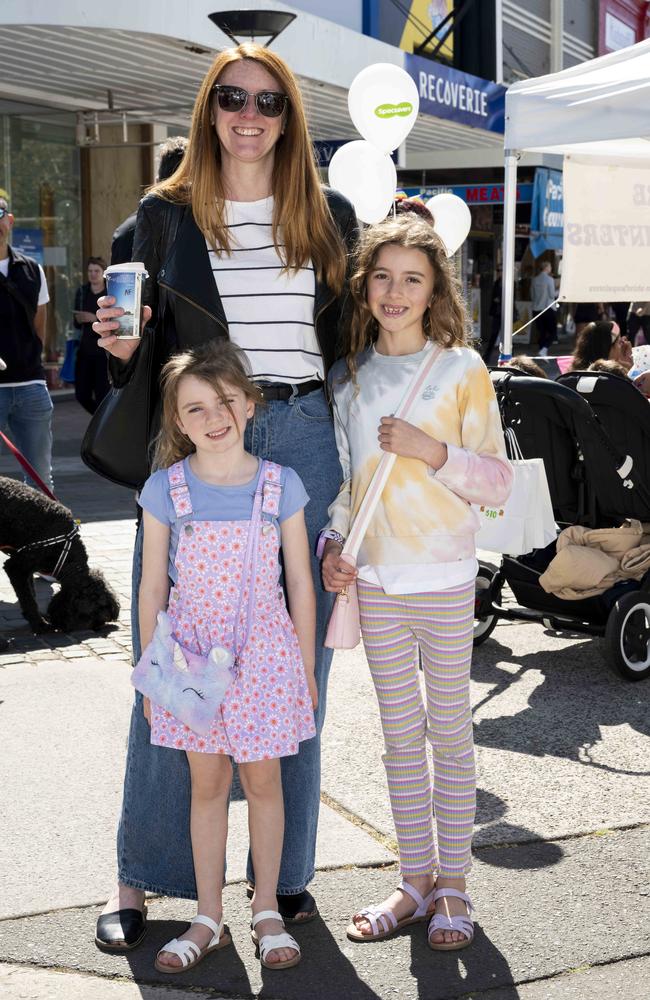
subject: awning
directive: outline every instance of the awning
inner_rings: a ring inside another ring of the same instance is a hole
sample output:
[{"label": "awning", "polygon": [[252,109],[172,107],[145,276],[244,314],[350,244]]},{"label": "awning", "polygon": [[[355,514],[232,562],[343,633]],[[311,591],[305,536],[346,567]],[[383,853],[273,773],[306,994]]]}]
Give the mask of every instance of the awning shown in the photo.
[{"label": "awning", "polygon": [[[154,122],[173,127],[187,127],[198,85],[220,48],[231,43],[207,20],[207,12],[233,4],[216,0],[194,0],[190,6],[163,0],[140,0],[132,4],[93,5],[73,0],[31,0],[4,0],[0,10],[3,44],[0,97],[79,112],[97,112],[101,121],[118,121],[124,113],[129,122]],[[362,67],[380,61],[403,64],[403,51],[298,10],[298,18],[272,45],[298,73],[313,139],[358,139],[347,112],[348,85]],[[407,142],[407,154],[501,146],[499,134],[421,114]],[[292,9],[283,4],[269,4],[280,9]]]},{"label": "awning", "polygon": [[506,96],[505,148],[511,150],[540,150],[552,153],[563,153],[607,155],[646,159],[650,157],[650,39],[636,45],[550,75],[523,81],[510,87]]}]

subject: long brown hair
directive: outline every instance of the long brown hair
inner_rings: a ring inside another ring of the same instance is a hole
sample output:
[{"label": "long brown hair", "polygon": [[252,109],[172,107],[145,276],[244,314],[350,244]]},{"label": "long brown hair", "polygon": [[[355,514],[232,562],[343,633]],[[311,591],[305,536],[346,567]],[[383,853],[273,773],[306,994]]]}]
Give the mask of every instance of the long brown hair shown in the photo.
[{"label": "long brown hair", "polygon": [[[166,468],[194,453],[195,448],[189,437],[183,433],[178,425],[178,391],[181,380],[187,376],[195,376],[211,386],[220,397],[225,396],[226,387],[238,389],[257,405],[265,403],[261,391],[250,379],[248,362],[245,354],[228,340],[221,339],[211,341],[189,351],[174,355],[164,366],[162,372],[162,395],[163,401],[160,433],[156,436],[153,469]],[[234,418],[230,404],[224,399],[226,407]]]},{"label": "long brown hair", "polygon": [[587,370],[594,361],[601,359],[608,359],[612,348],[612,341],[613,323],[608,321],[596,321],[588,324],[581,331],[577,338],[570,370],[577,371]]},{"label": "long brown hair", "polygon": [[419,250],[426,255],[433,269],[434,283],[431,302],[423,317],[423,331],[426,337],[446,348],[467,345],[469,335],[469,321],[460,286],[452,264],[447,257],[444,246],[430,224],[411,213],[389,219],[368,228],[362,236],[350,285],[353,307],[351,322],[345,350],[347,377],[355,378],[358,356],[375,342],[378,336],[378,325],[367,304],[367,279],[375,267],[380,252],[384,247],[390,245]]},{"label": "long brown hair", "polygon": [[223,51],[217,56],[202,82],[195,101],[187,150],[181,164],[172,177],[152,186],[150,191],[167,200],[191,205],[195,220],[215,251],[230,253],[231,249],[224,214],[224,190],[221,171],[221,151],[216,131],[210,123],[214,86],[227,66],[242,59],[257,62],[277,80],[279,88],[289,99],[284,132],[275,146],[272,186],[274,195],[273,240],[288,270],[297,270],[312,261],[317,275],[338,295],[343,287],[346,263],[345,249],[321,188],[301,95],[296,78],[284,60],[275,53],[254,43],[245,43]]}]

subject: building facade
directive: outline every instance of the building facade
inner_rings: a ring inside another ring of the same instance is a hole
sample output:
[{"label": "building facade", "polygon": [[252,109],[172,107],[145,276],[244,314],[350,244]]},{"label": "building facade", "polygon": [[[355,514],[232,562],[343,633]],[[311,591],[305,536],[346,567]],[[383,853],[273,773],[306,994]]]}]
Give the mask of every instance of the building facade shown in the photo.
[{"label": "building facade", "polygon": [[[194,94],[215,53],[232,42],[207,18],[211,12],[232,7],[228,0],[196,0],[184,6],[172,0],[116,0],[108,7],[75,0],[5,0],[0,8],[4,57],[0,74],[0,188],[7,190],[15,216],[15,243],[39,258],[46,269],[51,296],[47,345],[48,358],[54,366],[71,331],[74,290],[83,280],[86,255],[108,256],[113,228],[132,211],[154,175],[156,145],[169,134],[187,133]],[[468,289],[478,273],[484,312],[498,260],[502,217],[503,85],[584,61],[634,36],[635,40],[648,34],[647,4],[624,0],[476,0],[468,5],[456,0],[298,0],[291,5],[267,3],[264,8],[290,10],[298,16],[272,44],[299,75],[313,135],[324,167],[338,145],[357,137],[347,111],[347,91],[354,76],[368,64],[383,62],[405,67],[420,89],[422,114],[399,154],[399,185],[426,194],[449,188],[465,190],[472,210],[474,228],[463,259],[463,275]],[[530,223],[530,194],[537,167],[558,168],[540,156],[522,160],[519,220],[523,248]]]}]

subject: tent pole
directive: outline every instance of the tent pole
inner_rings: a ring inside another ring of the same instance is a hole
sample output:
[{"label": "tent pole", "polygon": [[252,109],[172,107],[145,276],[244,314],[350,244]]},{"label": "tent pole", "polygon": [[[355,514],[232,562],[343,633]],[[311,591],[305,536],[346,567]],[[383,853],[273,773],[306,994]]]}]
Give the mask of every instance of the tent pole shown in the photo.
[{"label": "tent pole", "polygon": [[502,320],[501,327],[502,333],[500,363],[507,363],[512,356],[514,277],[515,227],[517,187],[517,162],[520,155],[519,151],[506,149],[505,154],[504,212],[502,277]]}]

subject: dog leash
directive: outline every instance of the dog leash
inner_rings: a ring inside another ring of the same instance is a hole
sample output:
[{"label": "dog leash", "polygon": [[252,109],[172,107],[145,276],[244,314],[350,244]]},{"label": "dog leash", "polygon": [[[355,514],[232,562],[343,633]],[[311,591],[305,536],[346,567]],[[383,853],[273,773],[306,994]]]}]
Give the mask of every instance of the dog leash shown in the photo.
[{"label": "dog leash", "polygon": [[24,470],[47,496],[54,501],[58,502],[56,497],[45,484],[26,458],[4,433],[0,429],[0,437],[10,451],[15,457]]}]

